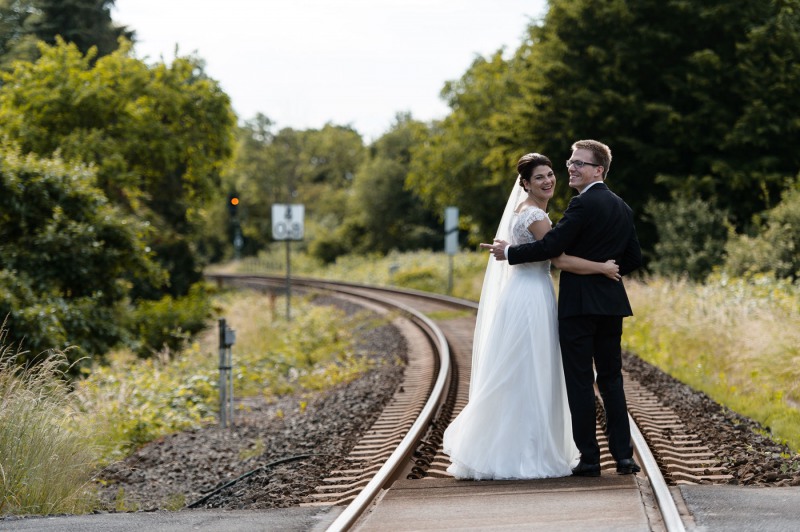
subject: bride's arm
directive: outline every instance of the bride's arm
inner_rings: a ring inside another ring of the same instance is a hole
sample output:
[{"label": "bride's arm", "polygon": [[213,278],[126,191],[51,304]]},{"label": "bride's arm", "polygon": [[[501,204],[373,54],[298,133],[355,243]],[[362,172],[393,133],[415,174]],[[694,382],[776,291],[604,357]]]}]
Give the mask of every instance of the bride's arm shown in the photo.
[{"label": "bride's arm", "polygon": [[[600,274],[605,276],[613,280],[618,280],[622,277],[619,274],[619,267],[614,260],[608,260],[604,262],[596,262],[581,258],[564,254],[551,259],[551,263],[558,268],[571,273],[583,275]],[[534,236],[538,240],[542,239],[546,233],[550,230],[549,220],[540,220],[531,224],[528,229]]]},{"label": "bride's arm", "polygon": [[584,275],[597,274],[601,274],[613,280],[619,280],[621,276],[619,274],[619,267],[613,259],[603,262],[596,262],[573,256],[563,254],[558,257],[551,259],[551,263],[558,268],[571,273]]}]

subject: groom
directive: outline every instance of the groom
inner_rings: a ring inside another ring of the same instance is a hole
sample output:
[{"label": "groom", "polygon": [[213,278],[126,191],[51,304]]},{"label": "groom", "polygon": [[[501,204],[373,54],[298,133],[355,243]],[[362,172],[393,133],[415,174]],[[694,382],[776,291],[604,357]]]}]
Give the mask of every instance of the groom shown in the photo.
[{"label": "groom", "polygon": [[[610,451],[617,464],[617,473],[630,474],[641,470],[634,460],[621,367],[621,341],[623,317],[633,315],[623,284],[601,275],[577,275],[562,270],[560,274],[558,309],[560,342],[568,399],[572,417],[573,437],[581,455],[580,463],[572,470],[574,476],[600,476],[600,451],[596,435],[593,361],[597,372],[597,384],[605,410]],[[604,181],[608,173],[612,157],[609,147],[595,140],[579,140],[572,145],[572,155],[567,164],[570,186],[580,193],[571,200],[561,220],[540,240],[532,243],[513,246],[502,240],[480,246],[489,250],[497,260],[507,260],[512,264],[547,260],[565,253],[594,261],[616,260],[622,276],[641,266],[641,252],[634,225],[632,210],[622,199],[609,190]]]}]

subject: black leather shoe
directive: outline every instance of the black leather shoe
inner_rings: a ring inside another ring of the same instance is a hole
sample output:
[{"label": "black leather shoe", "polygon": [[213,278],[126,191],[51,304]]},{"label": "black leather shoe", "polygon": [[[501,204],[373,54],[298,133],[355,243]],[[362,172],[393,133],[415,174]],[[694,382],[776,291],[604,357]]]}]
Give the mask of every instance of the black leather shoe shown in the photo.
[{"label": "black leather shoe", "polygon": [[600,472],[600,464],[592,464],[580,461],[577,466],[572,469],[572,476],[595,477],[599,477],[601,473]]},{"label": "black leather shoe", "polygon": [[617,467],[616,469],[618,474],[630,474],[637,473],[641,470],[640,468],[633,459],[622,459],[617,463]]}]

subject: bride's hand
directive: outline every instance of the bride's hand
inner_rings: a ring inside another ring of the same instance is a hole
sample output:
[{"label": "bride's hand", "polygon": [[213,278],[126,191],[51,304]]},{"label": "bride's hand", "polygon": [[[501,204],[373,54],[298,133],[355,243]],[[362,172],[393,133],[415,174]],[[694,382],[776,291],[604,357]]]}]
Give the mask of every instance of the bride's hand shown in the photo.
[{"label": "bride's hand", "polygon": [[495,239],[493,244],[480,243],[480,247],[483,249],[487,249],[495,258],[497,260],[503,261],[506,260],[505,253],[505,248],[509,245],[506,241]]},{"label": "bride's hand", "polygon": [[613,280],[617,281],[621,280],[621,276],[619,273],[619,265],[616,264],[615,260],[611,259],[603,263],[602,270],[603,275]]}]

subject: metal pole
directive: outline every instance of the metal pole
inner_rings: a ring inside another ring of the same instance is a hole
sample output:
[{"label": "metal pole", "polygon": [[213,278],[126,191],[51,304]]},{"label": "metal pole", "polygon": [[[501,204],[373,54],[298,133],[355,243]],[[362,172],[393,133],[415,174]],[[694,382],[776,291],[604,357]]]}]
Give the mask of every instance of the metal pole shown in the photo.
[{"label": "metal pole", "polygon": [[286,258],[287,262],[286,267],[286,311],[287,321],[291,321],[290,300],[291,302],[291,284],[290,280],[291,276],[290,245],[290,241],[288,238],[286,241]]},{"label": "metal pole", "polygon": [[219,370],[220,374],[219,379],[219,387],[220,405],[219,409],[220,425],[222,429],[227,427],[226,419],[227,406],[226,395],[227,388],[226,365],[226,351],[225,340],[226,322],[224,318],[219,318]]},{"label": "metal pole", "polygon": [[229,407],[228,424],[232,427],[234,424],[234,395],[233,388],[234,384],[233,382],[232,347],[230,344],[227,348],[228,357],[227,364],[228,368],[227,373],[229,389],[229,393],[227,398]]},{"label": "metal pole", "polygon": [[449,264],[448,287],[448,292],[447,290],[448,295],[452,295],[453,283],[453,256],[451,253],[449,256]]}]

